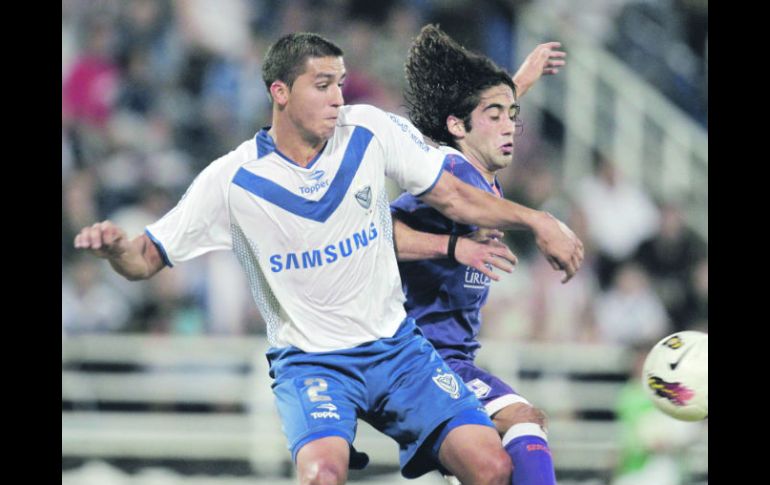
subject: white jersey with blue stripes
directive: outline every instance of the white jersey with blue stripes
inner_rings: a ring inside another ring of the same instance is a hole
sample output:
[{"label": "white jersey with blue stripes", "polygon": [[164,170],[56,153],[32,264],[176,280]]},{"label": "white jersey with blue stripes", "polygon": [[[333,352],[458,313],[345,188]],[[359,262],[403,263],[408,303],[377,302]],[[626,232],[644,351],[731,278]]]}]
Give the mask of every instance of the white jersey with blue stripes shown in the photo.
[{"label": "white jersey with blue stripes", "polygon": [[266,130],[212,163],[198,175],[176,207],[145,231],[159,248],[168,266],[214,250],[233,249],[246,272],[255,301],[267,324],[269,343],[274,347],[294,346],[311,353],[349,348],[379,338],[392,336],[406,316],[402,289],[392,239],[392,226],[384,176],[390,177],[408,192],[418,195],[430,190],[441,174],[445,154],[425,144],[421,134],[406,119],[363,104],[342,107],[334,133],[317,157],[304,169],[280,154]]}]

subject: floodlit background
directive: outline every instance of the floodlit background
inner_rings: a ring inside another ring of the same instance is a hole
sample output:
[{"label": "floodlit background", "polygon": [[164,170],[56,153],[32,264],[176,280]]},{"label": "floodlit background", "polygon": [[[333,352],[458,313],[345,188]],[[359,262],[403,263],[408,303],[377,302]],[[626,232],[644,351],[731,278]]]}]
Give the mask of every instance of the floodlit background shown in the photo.
[{"label": "floodlit background", "polygon": [[[512,73],[539,42],[561,41],[569,63],[558,75],[543,78],[522,100],[523,135],[516,139],[515,164],[499,175],[507,198],[549,211],[569,224],[587,245],[586,259],[578,275],[565,286],[538,252],[530,234],[512,232],[505,237],[520,261],[514,273],[493,284],[485,315],[478,363],[504,378],[550,416],[550,441],[560,485],[634,485],[705,484],[708,479],[708,424],[675,422],[650,407],[638,380],[640,360],[654,341],[681,328],[708,331],[708,0],[392,0],[388,1],[342,0],[62,0],[62,485],[288,484],[296,482],[272,400],[265,358],[265,328],[234,255],[217,252],[163,271],[150,281],[129,283],[110,271],[108,263],[74,252],[73,237],[81,227],[109,217],[133,236],[172,208],[199,170],[269,124],[270,109],[259,69],[267,46],[285,32],[314,30],[343,47],[347,70],[346,103],[368,103],[402,114],[403,65],[410,42],[424,23],[434,22],[467,47],[488,55]],[[367,472],[352,472],[351,483],[400,484],[396,444],[360,422],[356,446],[373,457]],[[424,485],[445,483],[435,472],[413,482]]]}]

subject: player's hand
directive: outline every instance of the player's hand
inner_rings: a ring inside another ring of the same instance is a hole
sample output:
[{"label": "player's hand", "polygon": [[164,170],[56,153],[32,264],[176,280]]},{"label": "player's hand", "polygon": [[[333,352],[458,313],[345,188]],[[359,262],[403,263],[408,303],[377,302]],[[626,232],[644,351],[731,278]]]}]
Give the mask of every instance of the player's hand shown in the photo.
[{"label": "player's hand", "polygon": [[539,45],[528,55],[516,73],[513,77],[513,81],[517,89],[517,97],[519,98],[535,84],[539,80],[542,75],[553,75],[559,73],[559,68],[566,65],[566,53],[562,51],[558,50],[561,46],[561,42],[548,42]]},{"label": "player's hand", "polygon": [[110,221],[103,221],[84,228],[77,234],[74,240],[74,247],[78,249],[84,249],[101,258],[110,259],[120,257],[128,248],[129,241],[125,232]]},{"label": "player's hand", "polygon": [[534,229],[537,246],[555,270],[566,272],[562,283],[569,281],[575,274],[582,264],[584,256],[584,248],[583,244],[573,231],[549,213],[543,212],[540,221]]},{"label": "player's hand", "polygon": [[472,237],[474,233],[472,235],[459,237],[455,249],[455,259],[461,264],[472,267],[495,281],[499,281],[500,277],[494,273],[492,267],[498,268],[509,273],[513,272],[513,267],[518,261],[516,257],[505,244],[496,239],[487,237],[484,242],[477,242]]}]

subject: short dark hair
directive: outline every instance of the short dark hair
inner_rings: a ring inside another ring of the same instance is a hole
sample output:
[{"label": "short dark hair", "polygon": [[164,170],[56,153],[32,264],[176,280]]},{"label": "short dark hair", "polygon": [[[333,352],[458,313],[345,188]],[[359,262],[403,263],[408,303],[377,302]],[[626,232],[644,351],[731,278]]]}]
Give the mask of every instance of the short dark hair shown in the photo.
[{"label": "short dark hair", "polygon": [[486,89],[503,84],[510,86],[515,94],[515,86],[509,74],[486,57],[469,51],[452,39],[435,25],[426,25],[421,30],[410,48],[405,67],[407,82],[405,94],[406,107],[411,120],[420,131],[437,142],[456,147],[454,138],[446,126],[446,119],[450,114],[464,121],[467,130],[471,130],[471,113],[480,102],[482,92]]},{"label": "short dark hair", "polygon": [[271,84],[278,79],[291,87],[298,76],[304,72],[306,62],[308,58],[321,57],[339,57],[343,55],[343,51],[335,44],[317,34],[311,33],[293,33],[282,36],[268,50],[262,65],[262,76],[269,94]]}]

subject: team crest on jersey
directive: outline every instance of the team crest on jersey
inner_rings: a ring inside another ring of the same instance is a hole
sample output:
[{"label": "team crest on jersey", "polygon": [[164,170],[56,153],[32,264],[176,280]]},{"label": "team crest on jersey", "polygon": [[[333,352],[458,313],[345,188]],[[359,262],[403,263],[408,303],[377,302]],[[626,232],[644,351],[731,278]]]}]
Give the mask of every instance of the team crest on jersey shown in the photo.
[{"label": "team crest on jersey", "polygon": [[487,384],[480,380],[477,378],[470,381],[465,384],[476,396],[476,397],[480,399],[488,396],[491,391],[491,387]]},{"label": "team crest on jersey", "polygon": [[363,188],[355,193],[355,197],[357,201],[364,209],[368,209],[371,204],[371,188],[368,184],[367,186]]},{"label": "team crest on jersey", "polygon": [[432,377],[433,380],[439,388],[448,393],[454,399],[458,399],[460,395],[460,389],[458,383],[453,374],[447,373],[441,373],[441,369],[437,369],[438,374]]}]

